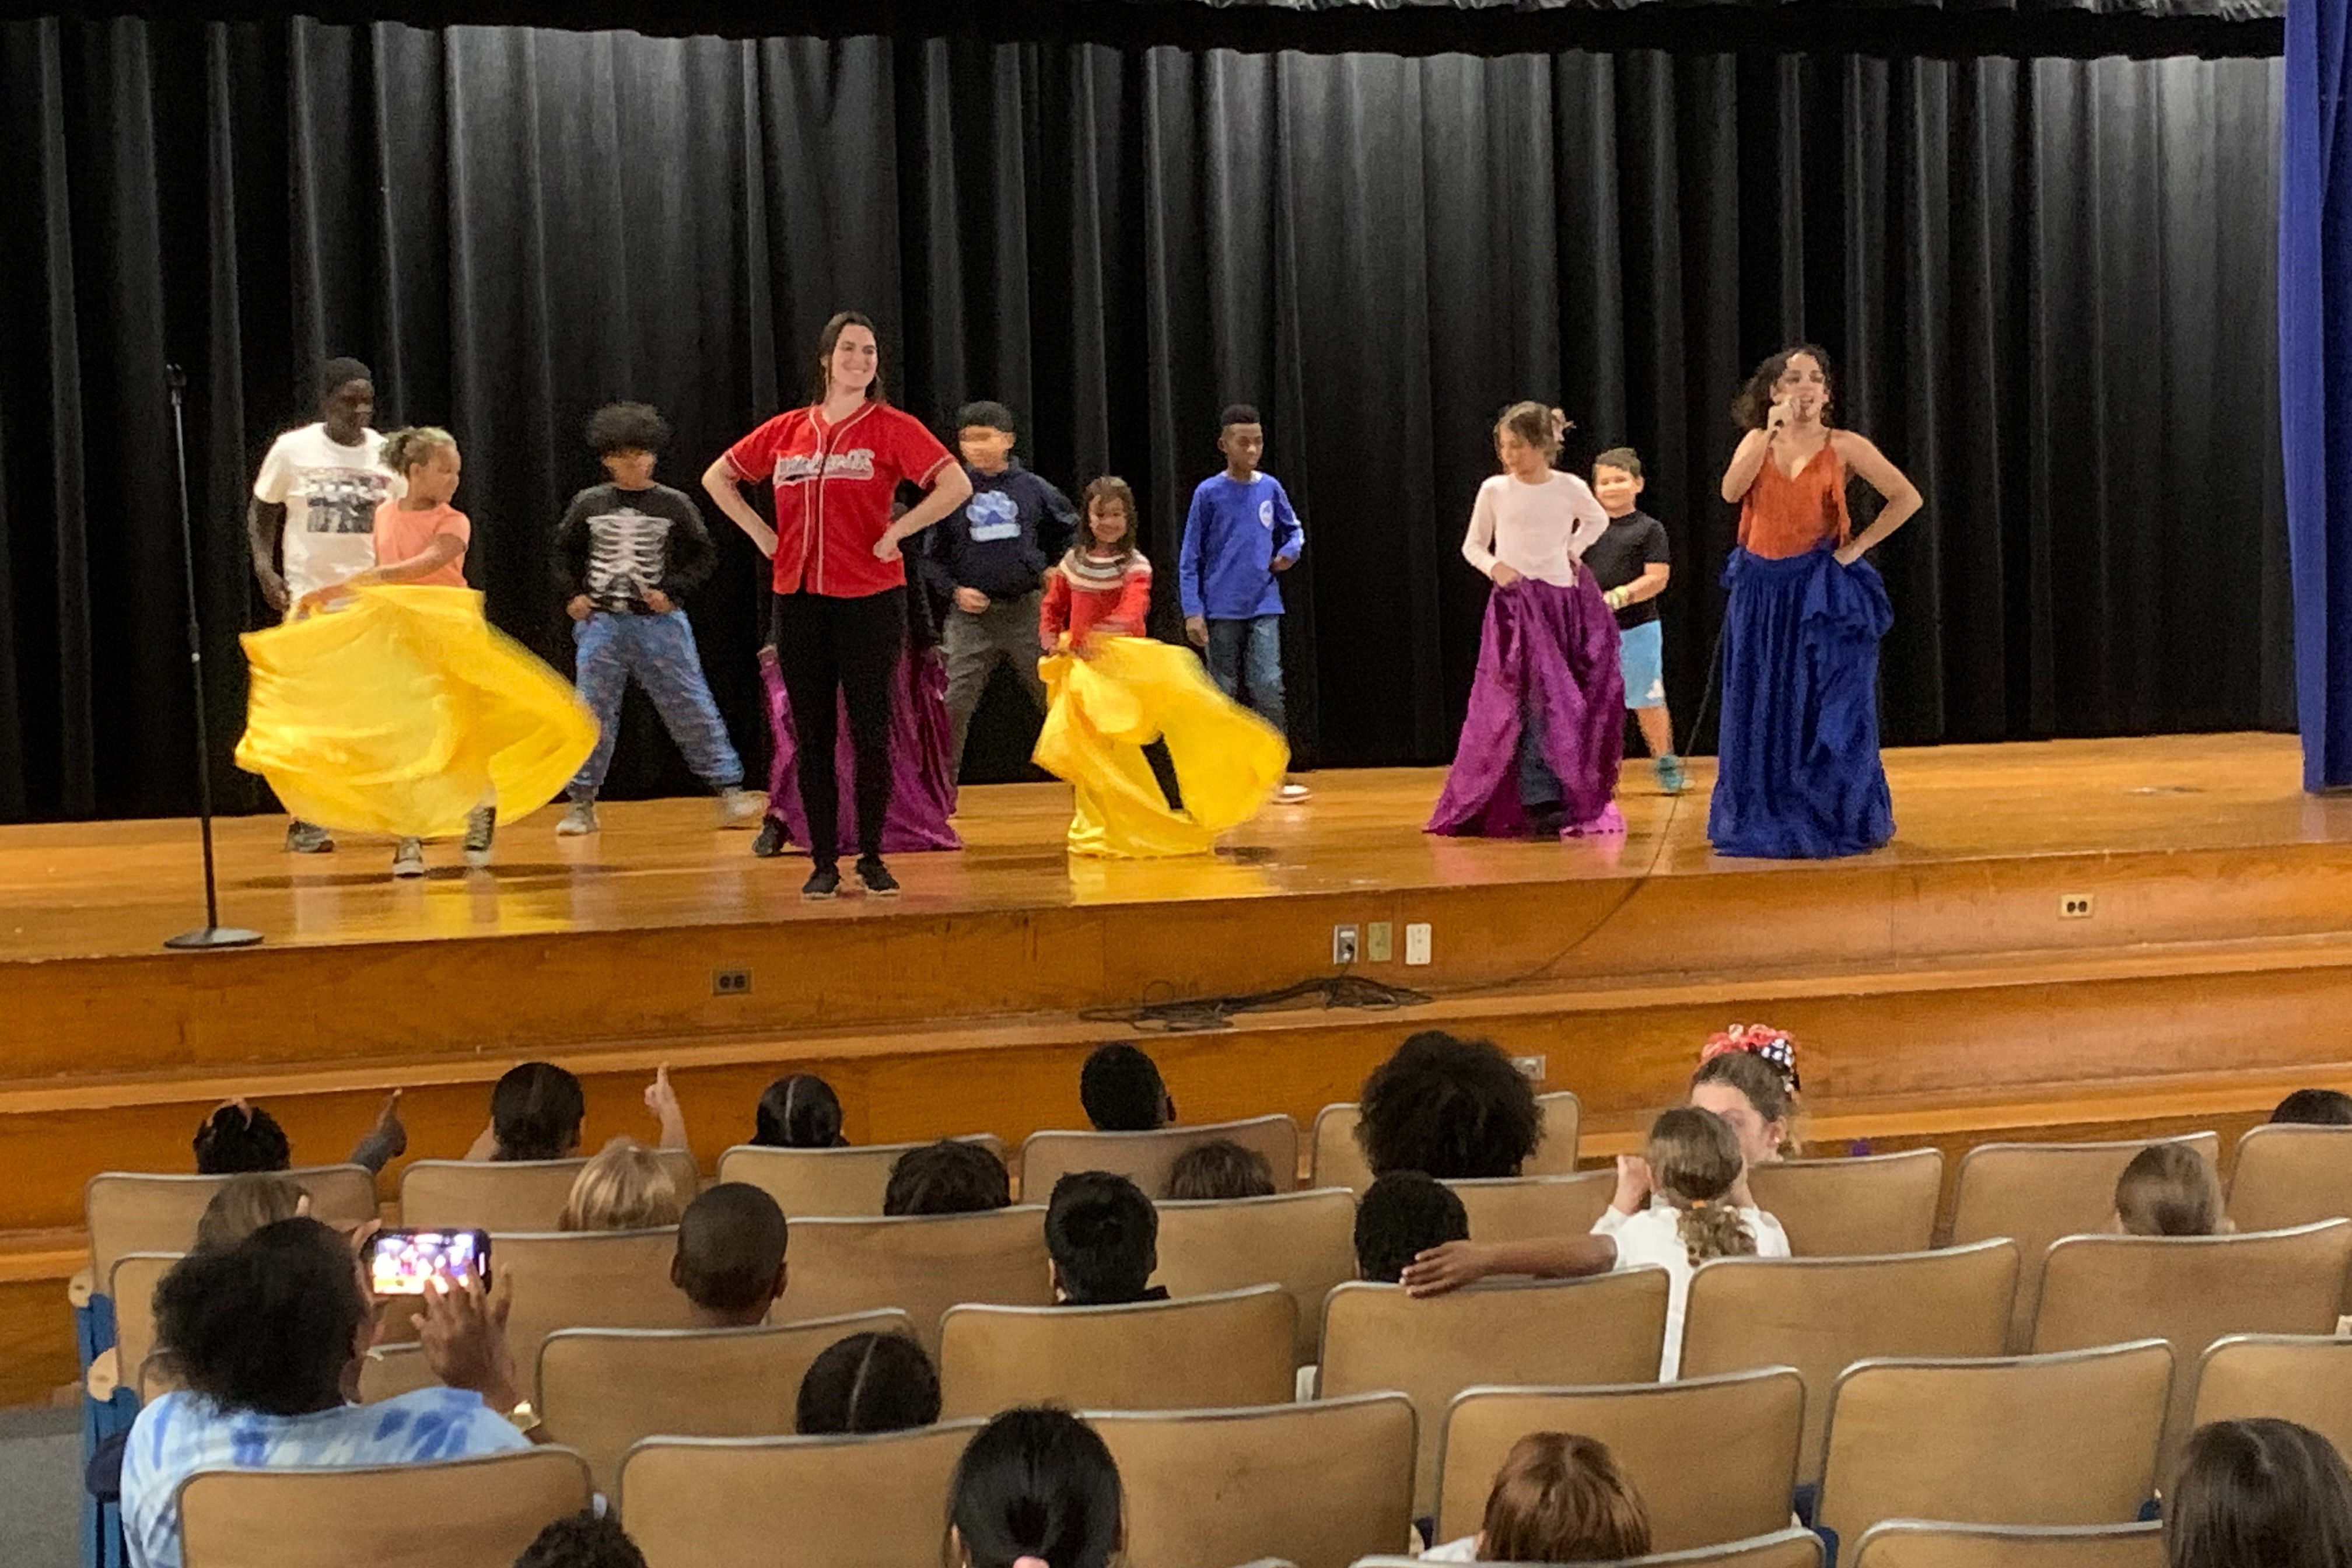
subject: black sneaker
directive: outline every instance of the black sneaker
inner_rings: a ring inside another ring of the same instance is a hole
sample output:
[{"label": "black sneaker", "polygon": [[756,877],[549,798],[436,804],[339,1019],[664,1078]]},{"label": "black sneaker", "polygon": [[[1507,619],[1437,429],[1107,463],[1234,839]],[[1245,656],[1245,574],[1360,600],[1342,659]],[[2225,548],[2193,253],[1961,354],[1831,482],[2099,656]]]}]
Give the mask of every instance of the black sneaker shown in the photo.
[{"label": "black sneaker", "polygon": [[316,825],[297,819],[289,823],[284,846],[286,852],[295,854],[323,854],[334,852],[336,846],[327,830]]},{"label": "black sneaker", "polygon": [[802,899],[812,901],[833,900],[837,894],[841,886],[841,877],[836,865],[820,865],[814,868],[802,889]]},{"label": "black sneaker", "polygon": [[879,856],[865,856],[856,862],[856,871],[868,896],[879,898],[897,897],[900,891],[900,885]]},{"label": "black sneaker", "polygon": [[765,858],[781,857],[786,847],[786,828],[781,818],[770,815],[763,820],[751,847],[751,853],[756,857]]}]

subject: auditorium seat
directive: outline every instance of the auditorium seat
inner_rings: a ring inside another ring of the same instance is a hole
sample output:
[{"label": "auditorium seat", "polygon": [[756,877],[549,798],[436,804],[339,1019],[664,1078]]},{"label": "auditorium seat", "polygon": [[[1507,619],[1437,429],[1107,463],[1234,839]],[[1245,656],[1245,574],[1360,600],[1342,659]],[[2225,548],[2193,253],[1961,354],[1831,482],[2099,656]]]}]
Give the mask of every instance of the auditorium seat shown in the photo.
[{"label": "auditorium seat", "polygon": [[669,1277],[677,1247],[677,1227],[632,1231],[566,1234],[499,1235],[492,1237],[492,1276],[510,1282],[512,1297],[506,1338],[518,1374],[528,1383],[533,1378],[542,1343],[556,1331],[575,1327],[683,1329],[695,1326],[689,1303]]},{"label": "auditorium seat", "polygon": [[1569,1174],[1447,1181],[1445,1184],[1461,1199],[1466,1213],[1472,1239],[1482,1242],[1527,1240],[1586,1235],[1608,1207],[1615,1191],[1614,1169]]},{"label": "auditorium seat", "polygon": [[1480,1285],[1437,1298],[1413,1299],[1399,1287],[1358,1281],[1338,1287],[1326,1301],[1320,1389],[1326,1398],[1381,1390],[1400,1390],[1412,1398],[1421,1426],[1414,1506],[1416,1516],[1434,1512],[1437,1492],[1437,1449],[1446,1407],[1463,1389],[1489,1384],[1565,1386],[1654,1382],[1660,1363],[1669,1287],[1664,1270],[1638,1269],[1576,1280]]},{"label": "auditorium seat", "polygon": [[[516,1162],[443,1160],[416,1160],[404,1169],[400,1187],[401,1225],[410,1228],[478,1228],[496,1233],[537,1233],[556,1231],[574,1182],[586,1159]],[[690,1152],[681,1150],[655,1151],[676,1182],[681,1205],[698,1195],[700,1175]]]},{"label": "auditorium seat", "polygon": [[1296,1394],[1295,1302],[1282,1287],[1266,1283],[1217,1295],[1114,1306],[1016,1307],[967,1304],[949,1308],[940,1323],[940,1371],[944,1416],[989,1415],[1016,1405],[1048,1404],[1068,1408],[1150,1410],[1244,1406],[1279,1403]]},{"label": "auditorium seat", "polygon": [[928,1352],[938,1355],[940,1321],[950,1307],[964,1303],[1049,1307],[1054,1301],[1041,1207],[1020,1206],[983,1213],[934,1216],[807,1219],[791,1225],[788,1256],[792,1281],[782,1310],[796,1320],[898,1307],[908,1313]]},{"label": "auditorium seat", "polygon": [[1341,1568],[1366,1552],[1392,1548],[1408,1539],[1415,1448],[1415,1420],[1411,1402],[1400,1394],[1385,1393],[1305,1405],[1281,1404],[1262,1408],[1142,1413],[1087,1411],[1086,1418],[1103,1437],[1119,1468],[1126,1509],[1126,1562],[1152,1568],[1224,1568],[1253,1557],[1274,1556],[1305,1568]]},{"label": "auditorium seat", "polygon": [[[1357,1101],[1326,1105],[1317,1115],[1311,1131],[1311,1184],[1318,1187],[1346,1187],[1360,1194],[1374,1179],[1355,1136],[1360,1113]],[[1567,1174],[1577,1173],[1581,1103],[1574,1092],[1557,1091],[1536,1096],[1545,1134],[1519,1173],[1528,1176]]]},{"label": "auditorium seat", "polygon": [[2352,1217],[2352,1127],[2266,1124],[2252,1128],[2237,1143],[2226,1206],[2231,1220],[2241,1231],[2283,1229],[2331,1218]]},{"label": "auditorium seat", "polygon": [[2021,1268],[2009,1342],[2012,1351],[2029,1347],[2034,1311],[2040,1292],[2042,1263],[2051,1244],[2063,1237],[2107,1232],[2113,1229],[2115,1187],[2127,1163],[2153,1142],[2184,1142],[2212,1163],[2218,1158],[2220,1138],[2210,1131],[2179,1138],[2075,1143],[1990,1142],[1974,1146],[1961,1158],[1957,1175],[1950,1243],[1958,1246],[2005,1236],[2018,1244]]},{"label": "auditorium seat", "polygon": [[877,1436],[757,1438],[650,1438],[632,1447],[622,1461],[617,1500],[621,1521],[652,1568],[917,1568],[940,1562],[952,1474],[965,1447],[984,1423],[974,1419]]},{"label": "auditorium seat", "polygon": [[[1770,1534],[1719,1546],[1585,1564],[1583,1568],[1822,1568],[1822,1540],[1809,1530],[1787,1527]],[[1419,1558],[1382,1556],[1359,1559],[1353,1568],[1419,1568]],[[1496,1564],[1492,1568],[1527,1568],[1527,1565]]]},{"label": "auditorium seat", "polygon": [[1033,1132],[1023,1143],[1020,1157],[1020,1191],[1024,1203],[1045,1205],[1059,1176],[1075,1172],[1101,1171],[1125,1175],[1155,1200],[1166,1194],[1171,1169],[1179,1156],[1202,1143],[1222,1140],[1232,1141],[1265,1157],[1277,1192],[1293,1190],[1297,1183],[1297,1128],[1287,1115],[1276,1114],[1208,1124],[1172,1126],[1151,1131],[1122,1132],[1048,1130]]},{"label": "auditorium seat", "polygon": [[1931,1148],[1888,1154],[1784,1162],[1752,1167],[1748,1174],[1756,1205],[1780,1220],[1796,1257],[1853,1257],[1923,1252],[1931,1247],[1942,1190],[1945,1160],[1940,1150]]},{"label": "auditorium seat", "polygon": [[2167,1561],[2161,1522],[2091,1526],[2002,1526],[1897,1521],[1879,1524],[1865,1533],[1858,1546],[1853,1568],[2163,1568]]},{"label": "auditorium seat", "polygon": [[1685,1312],[1680,1373],[1688,1377],[1785,1364],[1801,1372],[1808,1393],[1799,1469],[1801,1481],[1819,1479],[1830,1390],[1843,1369],[1868,1357],[1998,1357],[2005,1349],[2019,1261],[2013,1243],[1992,1241],[1937,1251],[1862,1258],[1723,1258],[1703,1264],[1692,1279]]},{"label": "auditorium seat", "polygon": [[2325,1435],[2352,1463],[2352,1338],[2243,1334],[2222,1338],[2206,1349],[2196,1368],[2194,1396],[2187,1431],[2216,1421],[2269,1417],[2293,1421]]},{"label": "auditorium seat", "polygon": [[1297,1309],[1296,1361],[1303,1366],[1318,1359],[1324,1300],[1330,1289],[1358,1275],[1353,1240],[1355,1205],[1351,1194],[1341,1190],[1309,1190],[1250,1199],[1159,1202],[1156,1282],[1179,1298],[1209,1294],[1261,1283],[1276,1283],[1290,1292]]},{"label": "auditorium seat", "polygon": [[[828,1216],[881,1216],[891,1171],[900,1157],[926,1143],[896,1143],[827,1149],[793,1149],[740,1144],[722,1152],[717,1167],[717,1181],[747,1183],[770,1193],[789,1218]],[[982,1134],[956,1141],[981,1143],[1003,1161],[1007,1153],[1003,1142],[993,1135]]]},{"label": "auditorium seat", "polygon": [[2173,1351],[2158,1339],[2095,1350],[1985,1360],[1869,1361],[1844,1371],[1832,1388],[1817,1522],[1849,1542],[1887,1519],[1922,1519],[2000,1524],[2115,1524],[2133,1521],[2156,1486],[2157,1458],[2173,1374]]},{"label": "auditorium seat", "polygon": [[438,1381],[427,1365],[420,1344],[414,1342],[373,1346],[362,1361],[359,1388],[360,1403],[373,1404],[423,1388],[437,1385]]},{"label": "auditorium seat", "polygon": [[559,1447],[538,1447],[515,1452],[444,1462],[338,1469],[247,1469],[200,1472],[180,1488],[184,1568],[508,1568],[547,1524],[589,1508],[593,1495],[589,1468],[580,1456]]},{"label": "auditorium seat", "polygon": [[2312,1335],[2332,1332],[2352,1259],[2352,1220],[2340,1219],[2290,1230],[2208,1237],[2084,1236],[2062,1239],[2049,1249],[2032,1345],[2036,1352],[2068,1351],[2141,1338],[2163,1338],[2171,1344],[2179,1370],[2162,1455],[2168,1458],[2187,1434],[2199,1363],[2207,1347],[2228,1335],[2249,1332]]},{"label": "auditorium seat", "polygon": [[[84,1188],[84,1212],[89,1234],[93,1282],[109,1279],[116,1260],[128,1253],[184,1253],[194,1247],[199,1220],[215,1194],[232,1178],[220,1175],[190,1175],[108,1172],[90,1176]],[[330,1223],[354,1224],[379,1217],[374,1173],[355,1164],[293,1169],[283,1173],[310,1194],[311,1215]]]},{"label": "auditorium seat", "polygon": [[118,1257],[108,1278],[108,1293],[114,1302],[115,1340],[113,1347],[95,1359],[86,1379],[86,1390],[93,1399],[106,1400],[116,1386],[141,1388],[143,1367],[156,1349],[156,1322],[152,1299],[156,1285],[184,1254],[142,1252]]},{"label": "auditorium seat", "polygon": [[903,1312],[887,1310],[745,1329],[708,1330],[565,1329],[550,1335],[541,1349],[537,1369],[540,1410],[550,1440],[578,1450],[589,1462],[601,1489],[616,1485],[621,1459],[634,1443],[655,1435],[705,1436],[772,1436],[794,1432],[798,1390],[810,1365],[825,1349],[849,1336],[866,1332],[911,1334],[912,1323]]},{"label": "auditorium seat", "polygon": [[1604,1443],[1647,1507],[1654,1552],[1667,1552],[1717,1545],[1774,1531],[1788,1523],[1802,1426],[1806,1384],[1794,1369],[1782,1367],[1677,1381],[1580,1388],[1486,1387],[1465,1390],[1448,1407],[1441,1437],[1437,1541],[1476,1533],[1494,1478],[1515,1443],[1531,1433],[1565,1431]]}]

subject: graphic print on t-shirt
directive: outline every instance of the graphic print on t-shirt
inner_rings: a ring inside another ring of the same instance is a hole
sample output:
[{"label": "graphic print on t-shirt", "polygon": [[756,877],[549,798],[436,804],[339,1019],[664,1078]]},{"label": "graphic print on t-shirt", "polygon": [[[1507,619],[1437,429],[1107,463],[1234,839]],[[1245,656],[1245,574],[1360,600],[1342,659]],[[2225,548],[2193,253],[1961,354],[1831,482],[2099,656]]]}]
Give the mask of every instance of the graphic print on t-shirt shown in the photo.
[{"label": "graphic print on t-shirt", "polygon": [[974,495],[966,509],[970,537],[976,543],[1016,538],[1019,534],[1019,505],[1011,496],[1000,491],[981,491]]},{"label": "graphic print on t-shirt", "polygon": [[299,469],[299,489],[303,500],[303,531],[311,533],[371,534],[376,510],[390,495],[387,476],[373,470],[342,467],[305,467]]},{"label": "graphic print on t-shirt", "polygon": [[[867,479],[873,477],[875,469],[873,450],[861,447],[835,452],[823,459],[823,477]],[[773,473],[773,483],[782,485],[804,482],[817,475],[820,459],[818,454],[779,455]]]},{"label": "graphic print on t-shirt", "polygon": [[620,511],[592,516],[588,521],[590,547],[585,585],[590,598],[607,609],[623,609],[643,602],[648,593],[659,585],[667,561],[667,537],[672,526],[671,521],[625,507]]}]

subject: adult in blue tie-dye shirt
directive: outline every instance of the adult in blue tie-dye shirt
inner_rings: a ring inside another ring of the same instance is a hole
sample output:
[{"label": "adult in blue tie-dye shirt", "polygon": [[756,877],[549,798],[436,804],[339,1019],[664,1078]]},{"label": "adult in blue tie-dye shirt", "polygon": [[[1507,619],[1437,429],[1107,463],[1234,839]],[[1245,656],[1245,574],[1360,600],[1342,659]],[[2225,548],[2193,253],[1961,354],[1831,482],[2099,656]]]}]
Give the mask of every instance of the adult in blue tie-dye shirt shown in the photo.
[{"label": "adult in blue tie-dye shirt", "polygon": [[446,1296],[428,1297],[423,1353],[442,1385],[366,1406],[355,1403],[361,1362],[374,1336],[373,1305],[349,1245],[334,1230],[306,1216],[266,1226],[234,1247],[194,1253],[168,1272],[155,1293],[158,1340],[182,1387],[145,1405],[131,1431],[121,1476],[121,1510],[132,1568],[180,1568],[183,1542],[175,1494],[183,1482],[200,1471],[243,1468],[351,1468],[450,1459],[520,1449],[530,1441],[504,1414],[522,1405],[504,1342],[503,1314],[471,1283]]}]

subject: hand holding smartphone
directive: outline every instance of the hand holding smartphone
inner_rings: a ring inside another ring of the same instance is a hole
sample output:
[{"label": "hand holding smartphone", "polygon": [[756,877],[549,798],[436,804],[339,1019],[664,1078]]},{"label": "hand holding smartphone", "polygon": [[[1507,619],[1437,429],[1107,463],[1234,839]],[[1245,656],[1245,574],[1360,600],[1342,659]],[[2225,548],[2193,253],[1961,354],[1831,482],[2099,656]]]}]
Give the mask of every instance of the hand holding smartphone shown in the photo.
[{"label": "hand holding smartphone", "polygon": [[474,1279],[487,1287],[489,1278],[490,1237],[479,1229],[454,1230],[397,1229],[379,1231],[367,1245],[367,1268],[372,1289],[377,1297],[424,1296],[436,1276],[455,1285]]}]

